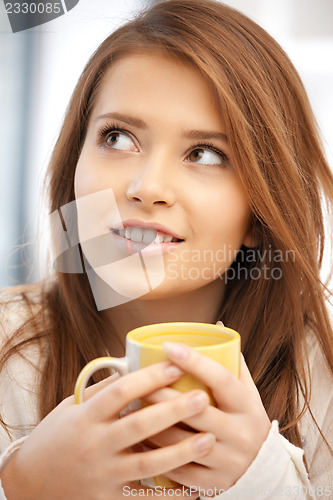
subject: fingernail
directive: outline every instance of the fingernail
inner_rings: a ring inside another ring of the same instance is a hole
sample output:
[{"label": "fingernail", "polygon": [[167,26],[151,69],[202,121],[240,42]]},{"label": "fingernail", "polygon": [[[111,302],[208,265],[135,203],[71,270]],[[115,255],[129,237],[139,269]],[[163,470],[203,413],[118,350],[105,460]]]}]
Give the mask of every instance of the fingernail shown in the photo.
[{"label": "fingernail", "polygon": [[210,433],[206,433],[195,440],[193,445],[195,450],[196,451],[200,453],[205,451],[212,447],[215,443],[216,442],[216,438],[214,434]]},{"label": "fingernail", "polygon": [[204,408],[208,406],[209,400],[208,395],[204,392],[196,392],[189,400],[189,405],[191,409],[195,410],[199,410]]},{"label": "fingernail", "polygon": [[175,378],[179,377],[184,374],[183,370],[174,365],[167,365],[165,369],[165,374],[168,376],[166,377]]},{"label": "fingernail", "polygon": [[186,359],[188,356],[188,351],[185,346],[175,343],[170,342],[166,342],[163,344],[163,348],[166,354],[171,358],[182,360]]}]

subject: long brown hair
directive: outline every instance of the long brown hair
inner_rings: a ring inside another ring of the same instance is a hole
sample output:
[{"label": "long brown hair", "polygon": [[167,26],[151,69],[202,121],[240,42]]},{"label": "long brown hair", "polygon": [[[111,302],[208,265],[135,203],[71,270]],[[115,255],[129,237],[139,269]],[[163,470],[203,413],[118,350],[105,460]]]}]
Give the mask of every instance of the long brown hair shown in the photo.
[{"label": "long brown hair", "polygon": [[[74,173],[85,137],[88,122],[105,72],[118,59],[132,53],[148,51],[163,52],[195,66],[211,84],[224,117],[233,161],[249,197],[253,215],[253,226],[259,243],[253,258],[249,258],[250,249],[243,248],[233,265],[234,279],[228,280],[223,304],[219,319],[229,326],[238,330],[247,340],[243,347],[244,355],[270,419],[279,421],[282,432],[292,443],[302,446],[297,424],[305,408],[299,408],[300,390],[309,405],[310,391],[306,379],[307,354],[305,344],[306,329],[311,328],[318,339],[329,367],[333,373],[333,336],[326,309],[325,296],[326,290],[319,277],[325,241],[322,196],[331,210],[333,195],[333,178],[324,156],[316,124],[302,83],[294,67],[280,46],[260,27],[241,13],[214,0],[170,0],[160,2],[117,30],[104,41],[89,60],[75,89],[48,169],[48,182],[51,213],[74,199]],[[54,279],[42,288],[40,315],[47,311],[48,322],[43,331],[49,346],[46,363],[43,368],[40,395],[40,417],[44,417],[65,397],[72,394],[76,377],[84,364],[105,352],[104,337],[110,334],[110,326],[96,309],[86,274],[55,274]],[[12,342],[2,360],[2,365],[20,345]],[[36,325],[34,338],[41,338],[42,331]],[[253,269],[258,273],[254,280]]]}]

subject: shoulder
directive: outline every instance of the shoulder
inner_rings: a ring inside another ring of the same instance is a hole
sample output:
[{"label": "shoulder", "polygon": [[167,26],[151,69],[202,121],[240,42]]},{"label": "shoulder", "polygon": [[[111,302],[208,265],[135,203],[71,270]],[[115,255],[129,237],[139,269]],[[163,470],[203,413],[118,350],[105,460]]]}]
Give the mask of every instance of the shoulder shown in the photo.
[{"label": "shoulder", "polygon": [[[0,378],[0,407],[1,417],[5,423],[9,425],[10,440],[14,440],[26,434],[28,428],[32,428],[38,421],[38,390],[40,383],[41,370],[46,350],[46,343],[41,334],[42,327],[38,317],[42,315],[43,307],[41,301],[41,290],[36,286],[8,289],[0,292],[0,367],[1,371]],[[0,450],[9,444],[9,435],[0,427]]]}]

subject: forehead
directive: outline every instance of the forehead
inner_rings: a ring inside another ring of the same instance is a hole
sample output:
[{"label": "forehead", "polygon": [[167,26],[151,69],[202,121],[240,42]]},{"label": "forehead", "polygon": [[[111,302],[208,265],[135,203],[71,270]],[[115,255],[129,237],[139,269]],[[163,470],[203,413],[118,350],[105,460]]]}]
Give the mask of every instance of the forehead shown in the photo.
[{"label": "forehead", "polygon": [[134,54],[123,57],[115,62],[106,72],[99,87],[94,108],[93,115],[103,113],[112,108],[122,108],[121,111],[129,113],[137,112],[145,114],[162,112],[171,115],[177,113],[185,112],[208,121],[207,125],[222,126],[221,111],[211,84],[194,65],[171,56],[158,53],[147,53],[145,54]]}]

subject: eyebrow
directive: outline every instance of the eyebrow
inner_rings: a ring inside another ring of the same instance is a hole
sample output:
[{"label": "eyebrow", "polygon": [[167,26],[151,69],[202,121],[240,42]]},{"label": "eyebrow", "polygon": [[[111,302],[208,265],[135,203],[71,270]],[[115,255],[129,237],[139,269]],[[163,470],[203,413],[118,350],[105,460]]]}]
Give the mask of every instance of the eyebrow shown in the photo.
[{"label": "eyebrow", "polygon": [[[197,130],[182,130],[181,137],[191,139],[206,140],[215,139],[220,140],[226,143],[229,141],[226,135],[220,132],[215,131]],[[148,125],[142,120],[128,115],[112,112],[113,113],[108,113],[97,116],[96,121],[107,118],[118,120],[135,127],[144,130],[148,129]]]},{"label": "eyebrow", "polygon": [[109,118],[122,121],[123,122],[140,129],[147,129],[148,127],[146,123],[142,120],[131,116],[114,112],[112,113],[108,113],[100,115],[96,118],[96,122],[101,119]]}]

